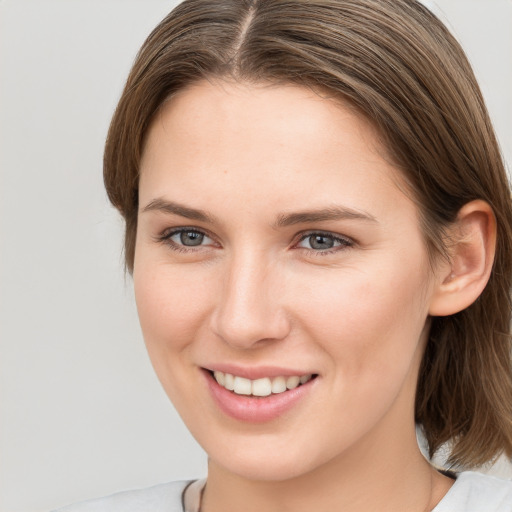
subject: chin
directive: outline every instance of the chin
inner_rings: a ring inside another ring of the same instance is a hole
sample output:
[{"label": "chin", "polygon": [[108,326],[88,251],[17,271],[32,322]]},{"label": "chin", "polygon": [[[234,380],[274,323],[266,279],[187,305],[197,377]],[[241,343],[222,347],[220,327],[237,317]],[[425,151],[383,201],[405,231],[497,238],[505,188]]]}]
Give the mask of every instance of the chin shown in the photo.
[{"label": "chin", "polygon": [[320,454],[308,454],[303,450],[279,449],[271,449],[265,450],[259,449],[253,444],[253,450],[239,447],[228,450],[224,449],[211,451],[209,457],[209,469],[213,466],[221,466],[223,470],[242,478],[254,481],[277,482],[294,479],[318,469],[329,461],[329,457],[322,458]]},{"label": "chin", "polygon": [[269,462],[261,463],[261,461],[257,462],[245,461],[236,461],[230,460],[225,464],[219,463],[225,470],[242,478],[253,481],[276,482],[291,480],[309,472],[307,469],[292,463],[282,463],[278,465]]}]

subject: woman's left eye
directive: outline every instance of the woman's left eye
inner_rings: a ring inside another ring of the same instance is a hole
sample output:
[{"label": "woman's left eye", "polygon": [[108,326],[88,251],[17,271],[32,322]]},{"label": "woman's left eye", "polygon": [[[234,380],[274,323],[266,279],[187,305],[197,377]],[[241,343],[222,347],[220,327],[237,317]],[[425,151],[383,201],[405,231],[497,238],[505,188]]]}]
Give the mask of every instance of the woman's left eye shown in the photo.
[{"label": "woman's left eye", "polygon": [[322,253],[335,251],[343,247],[350,247],[354,244],[350,240],[336,235],[324,233],[309,233],[302,237],[297,246],[298,247],[307,249],[311,251]]}]

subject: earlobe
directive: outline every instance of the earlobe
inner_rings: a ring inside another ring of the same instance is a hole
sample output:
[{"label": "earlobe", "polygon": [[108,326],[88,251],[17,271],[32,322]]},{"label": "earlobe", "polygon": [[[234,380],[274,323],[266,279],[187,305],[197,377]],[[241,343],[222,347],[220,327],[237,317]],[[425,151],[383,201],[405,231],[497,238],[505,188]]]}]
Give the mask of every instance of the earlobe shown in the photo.
[{"label": "earlobe", "polygon": [[463,206],[450,230],[451,240],[449,248],[450,260],[440,265],[436,272],[435,288],[430,302],[429,315],[434,316],[447,316],[461,311],[473,303],[483,291],[488,281],[493,266],[496,241],[496,221],[493,211],[489,204],[481,200],[475,200]]}]

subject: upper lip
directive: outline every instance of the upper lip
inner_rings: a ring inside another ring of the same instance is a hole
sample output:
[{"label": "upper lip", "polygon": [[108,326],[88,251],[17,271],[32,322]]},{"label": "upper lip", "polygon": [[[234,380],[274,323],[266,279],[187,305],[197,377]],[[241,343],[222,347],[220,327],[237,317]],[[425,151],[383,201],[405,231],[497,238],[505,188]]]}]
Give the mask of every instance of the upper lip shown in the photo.
[{"label": "upper lip", "polygon": [[316,372],[273,366],[274,365],[264,366],[242,366],[226,363],[220,363],[203,367],[211,372],[218,371],[253,380],[267,377],[272,378],[280,376],[286,377],[291,376],[300,376],[314,374]]}]

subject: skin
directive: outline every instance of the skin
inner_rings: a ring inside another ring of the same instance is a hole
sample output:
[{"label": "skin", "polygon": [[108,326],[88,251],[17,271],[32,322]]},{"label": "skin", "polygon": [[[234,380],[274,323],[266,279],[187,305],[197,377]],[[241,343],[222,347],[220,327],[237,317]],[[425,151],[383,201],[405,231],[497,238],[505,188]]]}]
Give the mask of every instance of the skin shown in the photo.
[{"label": "skin", "polygon": [[[189,429],[209,455],[209,471],[202,512],[279,510],[420,511],[432,509],[453,483],[432,469],[419,452],[414,432],[414,400],[418,370],[428,333],[428,314],[451,270],[441,264],[431,271],[415,205],[398,184],[401,178],[381,146],[373,126],[352,109],[295,86],[242,85],[224,82],[201,82],[186,89],[165,104],[151,126],[141,164],[140,207],[134,267],[134,283],[139,316],[147,347],[158,377]],[[283,366],[317,374],[308,393],[298,404],[275,420],[256,424],[227,417],[212,400],[201,369],[223,362],[244,367]],[[281,215],[335,207],[349,209],[352,216],[327,220],[303,220],[291,225],[275,226]],[[146,208],[157,199],[208,212],[209,219],[193,219],[158,208]],[[206,234],[201,245],[184,248],[176,231],[183,227]],[[330,252],[311,248],[310,234],[320,232],[335,244]]]}]

